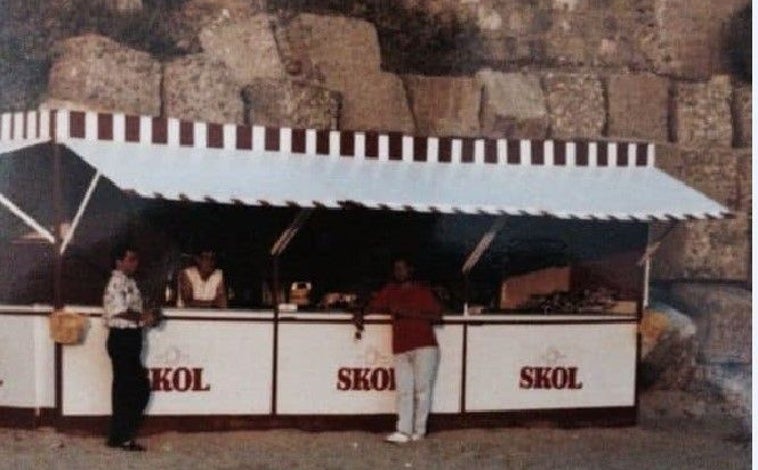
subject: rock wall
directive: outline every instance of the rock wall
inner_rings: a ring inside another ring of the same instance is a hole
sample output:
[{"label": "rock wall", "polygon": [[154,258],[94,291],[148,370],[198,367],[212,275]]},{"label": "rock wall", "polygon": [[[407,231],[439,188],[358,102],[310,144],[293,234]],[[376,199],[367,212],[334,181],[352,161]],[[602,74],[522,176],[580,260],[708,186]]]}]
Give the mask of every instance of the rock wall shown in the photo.
[{"label": "rock wall", "polygon": [[707,285],[687,283],[677,283],[670,290],[670,301],[690,316],[696,328],[696,351],[690,388],[703,390],[714,389],[724,401],[729,413],[741,419],[746,431],[750,434],[752,386],[752,338],[751,329],[753,312],[751,294],[749,290],[727,285]]},{"label": "rock wall", "polygon": [[[751,185],[752,87],[728,73],[728,56],[723,49],[731,16],[749,2],[736,0],[715,3],[704,0],[541,0],[530,2],[511,0],[406,0],[377,5],[361,2],[297,2],[222,0],[188,0],[172,15],[176,48],[190,54],[160,60],[95,34],[69,39],[60,45],[49,75],[46,105],[122,111],[215,122],[253,123],[278,126],[397,131],[409,134],[527,138],[584,138],[643,139],[658,143],[658,166],[730,208],[736,216],[728,221],[684,223],[666,238],[653,262],[653,279],[749,280]],[[424,70],[440,70],[430,63],[454,58],[474,45],[482,45],[482,56],[466,62],[477,67],[459,76],[427,74]],[[428,62],[413,62],[415,69],[394,58],[431,46]],[[400,51],[388,36],[393,29],[408,50]],[[398,28],[411,25],[437,28],[432,32]],[[413,44],[414,33],[431,40],[431,44]],[[654,235],[667,227],[655,226]]]},{"label": "rock wall", "polygon": [[[544,67],[567,66],[598,67],[652,72],[677,78],[704,79],[730,70],[730,59],[725,50],[735,45],[729,30],[745,26],[734,21],[735,14],[750,4],[750,0],[728,0],[717,2],[710,0],[538,0],[529,2],[513,0],[401,0],[401,4],[409,11],[421,11],[440,22],[457,22],[475,29],[484,52],[481,58],[484,64],[499,68],[526,65]],[[287,2],[270,0],[269,4],[278,5]],[[377,23],[381,25],[381,16],[377,15]],[[387,27],[387,34],[391,34],[391,28]]]}]

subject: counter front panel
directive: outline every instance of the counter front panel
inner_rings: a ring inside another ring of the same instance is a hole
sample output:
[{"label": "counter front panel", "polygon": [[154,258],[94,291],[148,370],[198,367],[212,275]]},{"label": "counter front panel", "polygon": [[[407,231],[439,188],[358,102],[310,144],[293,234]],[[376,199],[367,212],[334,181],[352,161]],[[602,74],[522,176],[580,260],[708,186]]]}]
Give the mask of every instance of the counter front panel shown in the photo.
[{"label": "counter front panel", "polygon": [[466,411],[480,411],[606,407],[630,407],[635,405],[636,338],[637,324],[632,320],[626,323],[552,325],[548,324],[509,324],[469,325],[466,364]]},{"label": "counter front panel", "polygon": [[[394,395],[395,382],[391,344],[391,328],[388,322],[367,324],[361,340],[353,339],[354,329],[350,323],[305,323],[285,322],[280,325],[277,406],[280,414],[391,414],[395,412]],[[462,332],[462,325],[446,325],[435,328],[441,348],[441,357],[434,394],[433,412],[455,413],[460,411]]]},{"label": "counter front panel", "polygon": [[37,408],[54,408],[54,345],[49,337],[48,318],[49,311],[35,312],[28,308],[22,308],[17,311],[5,308],[0,311],[0,407]]},{"label": "counter front panel", "polygon": [[[269,414],[271,410],[273,327],[270,322],[250,322],[234,320],[213,321],[205,320],[179,320],[171,318],[147,334],[143,356],[149,375],[153,391],[146,415],[244,415]],[[105,348],[107,329],[96,318],[84,344],[64,348],[63,361],[63,415],[110,415],[111,367]]]}]

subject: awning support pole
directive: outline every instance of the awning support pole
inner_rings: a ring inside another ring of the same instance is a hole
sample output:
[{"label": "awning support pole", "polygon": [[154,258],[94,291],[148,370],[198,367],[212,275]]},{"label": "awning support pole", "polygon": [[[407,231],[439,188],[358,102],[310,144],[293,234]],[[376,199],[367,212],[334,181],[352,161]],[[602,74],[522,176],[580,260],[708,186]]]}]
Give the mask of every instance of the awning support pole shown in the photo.
[{"label": "awning support pole", "polygon": [[301,210],[287,228],[284,230],[271,249],[270,254],[275,257],[284,252],[290,242],[302,227],[310,216],[313,211],[313,208],[306,208]]},{"label": "awning support pole", "polygon": [[303,226],[313,212],[313,208],[305,208],[298,213],[288,227],[284,230],[271,249],[270,254],[272,257],[272,276],[274,317],[273,328],[273,359],[272,396],[271,400],[272,414],[277,416],[277,395],[278,383],[277,379],[278,373],[278,346],[279,312],[280,314],[279,303],[284,299],[279,299],[280,284],[279,273],[279,257],[285,250],[290,242]]},{"label": "awning support pole", "polygon": [[[63,213],[63,193],[62,166],[60,148],[54,137],[51,143],[52,159],[52,197],[55,233],[53,257],[53,310],[63,309],[63,256],[61,250]],[[63,370],[62,345],[56,342],[54,351],[55,371],[55,403],[56,413],[59,418],[63,415],[62,409],[63,395]]]},{"label": "awning support pole", "polygon": [[[657,237],[655,241],[652,242],[648,241],[645,251],[638,261],[636,266],[643,266],[643,284],[642,308],[646,308],[649,304],[649,285],[651,261],[653,254],[659,249],[662,242],[678,225],[679,221],[673,221],[662,234]],[[648,239],[650,232],[650,228],[648,224]]]},{"label": "awning support pole", "polygon": [[662,242],[678,225],[680,221],[673,221],[661,235],[657,237],[654,241],[648,243],[645,251],[638,261],[636,265],[641,266],[650,260],[650,259],[655,253],[659,249]]},{"label": "awning support pole", "polygon": [[55,231],[54,275],[53,298],[53,305],[56,310],[63,307],[62,271],[63,265],[62,253],[63,225],[63,192],[62,169],[60,147],[54,143],[52,148],[53,166],[53,186],[52,190],[54,223]]},{"label": "awning support pole", "polygon": [[466,277],[469,273],[478,262],[483,254],[489,247],[498,233],[503,228],[508,216],[502,215],[495,220],[490,228],[482,237],[475,248],[471,251],[462,268],[462,272]]},{"label": "awning support pole", "polygon": [[0,193],[0,205],[5,207],[27,225],[38,233],[44,238],[52,244],[55,244],[55,239],[54,235],[21,209],[4,195]]},{"label": "awning support pole", "polygon": [[73,238],[76,229],[95,190],[101,176],[99,170],[93,177],[74,218],[62,242],[60,249],[60,253],[62,256],[65,252],[67,247]]}]

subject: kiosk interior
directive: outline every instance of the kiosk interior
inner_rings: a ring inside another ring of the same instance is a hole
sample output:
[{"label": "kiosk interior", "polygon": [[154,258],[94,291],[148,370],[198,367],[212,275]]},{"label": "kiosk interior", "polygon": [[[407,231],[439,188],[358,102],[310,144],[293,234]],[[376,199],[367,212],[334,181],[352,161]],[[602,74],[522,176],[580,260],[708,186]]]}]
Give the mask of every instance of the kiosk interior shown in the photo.
[{"label": "kiosk interior", "polygon": [[[654,145],[637,142],[577,142],[431,138],[388,134],[247,127],[119,115],[59,111],[3,114],[0,120],[0,202],[3,206],[0,257],[5,268],[0,275],[0,422],[13,425],[102,426],[110,411],[110,369],[104,346],[106,330],[99,324],[101,291],[109,272],[108,249],[117,234],[129,233],[136,239],[144,261],[140,282],[154,303],[170,301],[176,273],[201,237],[216,245],[228,283],[231,308],[222,310],[163,308],[167,321],[148,333],[146,358],[153,390],[146,426],[179,429],[281,426],[391,427],[394,406],[389,317],[381,312],[357,312],[386,277],[392,255],[400,251],[411,255],[448,310],[436,331],[441,351],[430,425],[439,427],[547,420],[568,424],[634,424],[637,407],[638,324],[645,304],[649,262],[657,241],[648,239],[649,222],[725,217],[726,209],[654,168]],[[87,315],[92,321],[81,343],[61,346],[49,339],[47,320],[54,307]],[[359,339],[355,334],[356,320],[364,327]]]}]

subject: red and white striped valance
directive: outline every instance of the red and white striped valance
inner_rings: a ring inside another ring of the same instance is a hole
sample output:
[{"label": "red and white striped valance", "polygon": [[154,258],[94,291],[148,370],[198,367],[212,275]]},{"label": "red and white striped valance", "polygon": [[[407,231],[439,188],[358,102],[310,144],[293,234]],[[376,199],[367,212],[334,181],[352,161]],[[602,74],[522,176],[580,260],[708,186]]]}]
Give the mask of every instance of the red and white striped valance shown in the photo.
[{"label": "red and white striped valance", "polygon": [[52,110],[0,114],[0,142],[27,140],[55,140],[62,143],[73,138],[95,141],[125,142],[178,147],[202,148],[312,155],[323,155],[391,161],[420,161],[424,162],[556,166],[641,167],[655,165],[655,148],[653,143],[628,141],[548,140],[528,140],[409,136],[394,132],[368,132],[280,128],[195,122],[178,119],[106,113]]}]

